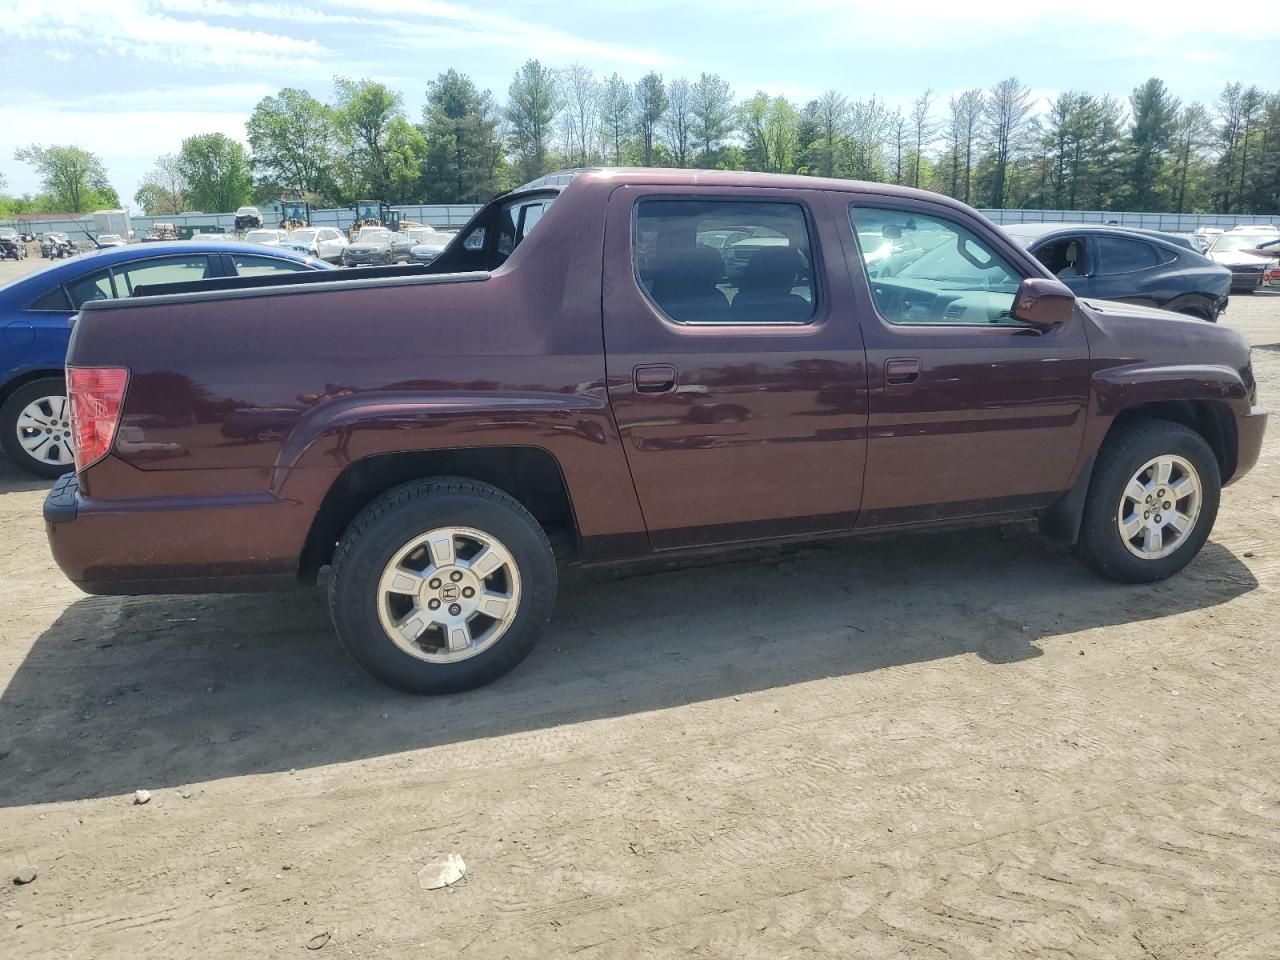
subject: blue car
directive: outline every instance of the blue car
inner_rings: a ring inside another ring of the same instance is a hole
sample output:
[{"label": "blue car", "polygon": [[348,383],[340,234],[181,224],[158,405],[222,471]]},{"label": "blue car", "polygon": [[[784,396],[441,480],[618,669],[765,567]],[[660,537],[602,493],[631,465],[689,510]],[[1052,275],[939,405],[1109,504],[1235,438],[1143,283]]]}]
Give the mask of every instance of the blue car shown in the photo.
[{"label": "blue car", "polygon": [[84,301],[130,296],[136,286],[234,276],[257,276],[296,271],[332,269],[327,263],[291,251],[247,243],[191,240],[103,248],[30,274],[0,289],[0,446],[16,464],[33,474],[50,479],[72,470],[74,445],[64,382],[64,363],[73,317]]}]

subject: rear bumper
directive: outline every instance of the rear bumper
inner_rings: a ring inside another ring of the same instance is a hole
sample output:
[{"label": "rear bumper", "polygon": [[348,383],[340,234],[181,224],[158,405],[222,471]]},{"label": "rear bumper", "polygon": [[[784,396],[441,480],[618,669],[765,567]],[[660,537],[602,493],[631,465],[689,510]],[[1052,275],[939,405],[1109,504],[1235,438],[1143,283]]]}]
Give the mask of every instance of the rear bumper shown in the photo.
[{"label": "rear bumper", "polygon": [[1253,406],[1246,415],[1236,417],[1237,441],[1237,459],[1236,468],[1228,483],[1234,482],[1250,471],[1258,461],[1269,414],[1261,407]]},{"label": "rear bumper", "polygon": [[45,499],[43,511],[51,552],[61,571],[82,590],[91,594],[136,595],[163,593],[220,593],[285,589],[298,585],[298,559],[307,526],[296,505],[267,494],[206,499],[170,497],[138,501],[98,501],[81,495],[77,476],[69,473],[58,480]]}]

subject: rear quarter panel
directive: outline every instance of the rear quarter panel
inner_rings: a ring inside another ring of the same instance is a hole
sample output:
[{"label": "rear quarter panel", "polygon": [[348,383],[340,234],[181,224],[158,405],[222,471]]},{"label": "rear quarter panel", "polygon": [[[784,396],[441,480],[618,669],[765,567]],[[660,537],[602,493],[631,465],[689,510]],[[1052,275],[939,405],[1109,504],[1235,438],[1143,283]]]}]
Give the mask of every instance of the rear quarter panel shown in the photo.
[{"label": "rear quarter panel", "polygon": [[600,309],[603,191],[586,186],[575,195],[568,190],[506,263],[486,279],[433,278],[342,290],[256,293],[219,299],[181,297],[84,311],[71,346],[74,363],[126,366],[132,371],[115,454],[83,477],[86,494],[97,499],[260,494],[315,508],[342,469],[362,458],[387,453],[466,447],[535,446],[548,450],[561,466],[583,538],[644,530],[605,392]]}]

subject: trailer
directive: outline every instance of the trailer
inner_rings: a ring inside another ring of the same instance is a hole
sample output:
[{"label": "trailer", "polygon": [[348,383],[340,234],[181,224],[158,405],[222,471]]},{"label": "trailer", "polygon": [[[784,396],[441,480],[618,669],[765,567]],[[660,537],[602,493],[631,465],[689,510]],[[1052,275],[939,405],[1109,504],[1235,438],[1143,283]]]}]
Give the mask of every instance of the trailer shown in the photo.
[{"label": "trailer", "polygon": [[128,211],[121,209],[115,210],[102,210],[93,212],[94,230],[95,237],[106,234],[119,236],[123,240],[127,242],[132,239],[132,233]]}]

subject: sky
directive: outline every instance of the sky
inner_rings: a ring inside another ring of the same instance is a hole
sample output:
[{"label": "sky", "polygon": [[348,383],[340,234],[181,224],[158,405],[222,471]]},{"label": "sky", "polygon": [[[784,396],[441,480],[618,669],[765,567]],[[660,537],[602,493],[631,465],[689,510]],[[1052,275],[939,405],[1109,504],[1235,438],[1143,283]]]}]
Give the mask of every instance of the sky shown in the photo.
[{"label": "sky", "polygon": [[557,0],[243,0],[0,0],[0,55],[5,82],[0,94],[0,169],[13,193],[34,192],[40,187],[33,170],[13,159],[14,150],[30,143],[75,143],[98,154],[126,204],[159,154],[176,151],[185,136],[218,131],[243,140],[245,120],[258,100],[290,85],[330,100],[334,75],[378,80],[403,94],[409,118],[419,120],[427,83],[445,68],[456,67],[503,100],[512,75],[528,57],[558,67],[577,61],[601,74],[616,72],[633,81],[652,69],[667,77],[719,72],[741,97],[760,89],[802,102],[832,87],[856,99],[876,94],[894,106],[907,104],[928,87],[941,97],[1016,75],[1041,100],[1068,88],[1124,96],[1150,75],[1160,76],[1177,97],[1211,102],[1225,83],[1236,80],[1280,90],[1280,19],[1264,3],[1250,18],[1201,0],[1166,0],[1162,3],[1088,0],[1057,4],[988,0],[980,4],[940,0]]}]

